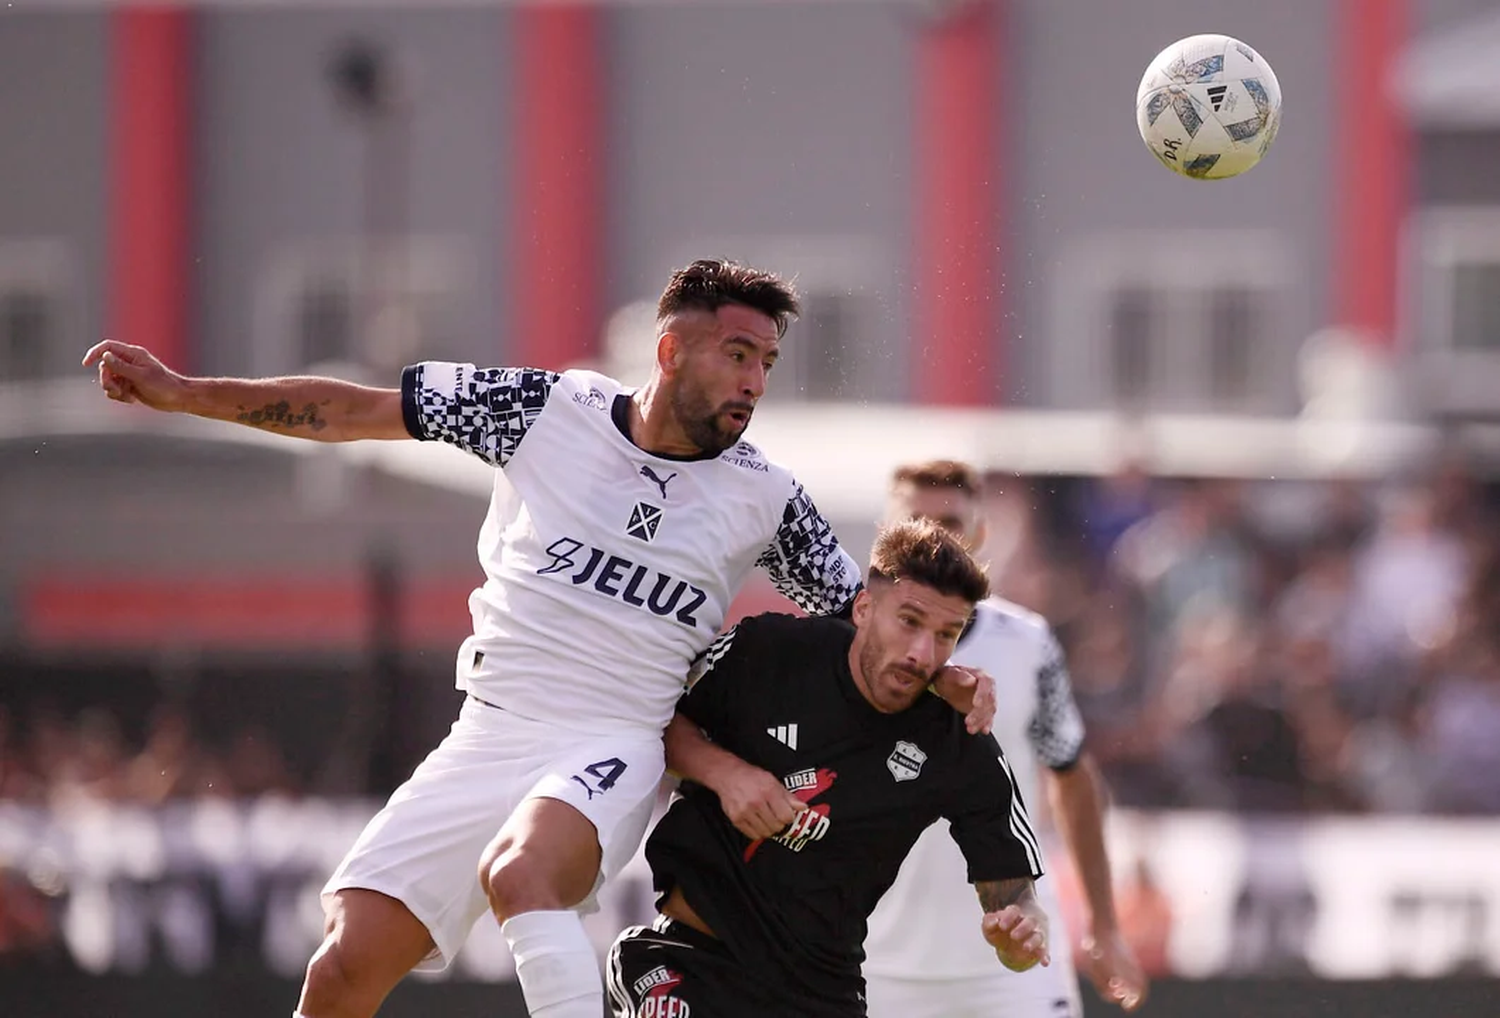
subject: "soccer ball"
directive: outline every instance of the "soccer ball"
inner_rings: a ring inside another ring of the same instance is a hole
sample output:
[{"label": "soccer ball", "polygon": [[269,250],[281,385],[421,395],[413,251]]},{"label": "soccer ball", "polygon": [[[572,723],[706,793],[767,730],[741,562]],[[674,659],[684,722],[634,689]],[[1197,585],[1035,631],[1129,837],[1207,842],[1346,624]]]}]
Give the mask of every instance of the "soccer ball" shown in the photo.
[{"label": "soccer ball", "polygon": [[1268,63],[1248,45],[1225,35],[1207,34],[1188,37],[1168,46],[1151,62],[1139,86],[1136,103],[1138,127],[1147,146],[1165,166],[1182,175],[1198,179],[1222,179],[1242,174],[1260,161],[1275,138],[1280,124],[1282,96],[1277,78]]}]

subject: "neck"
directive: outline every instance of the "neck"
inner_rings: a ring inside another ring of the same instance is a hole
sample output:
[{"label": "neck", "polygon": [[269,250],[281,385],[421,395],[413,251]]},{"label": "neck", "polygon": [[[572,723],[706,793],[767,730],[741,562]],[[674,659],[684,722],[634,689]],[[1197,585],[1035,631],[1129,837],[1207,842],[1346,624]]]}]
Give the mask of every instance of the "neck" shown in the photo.
[{"label": "neck", "polygon": [[696,456],[704,451],[689,440],[673,414],[668,397],[662,390],[658,379],[654,378],[632,396],[630,403],[629,426],[631,440],[641,449],[651,453],[672,456]]}]

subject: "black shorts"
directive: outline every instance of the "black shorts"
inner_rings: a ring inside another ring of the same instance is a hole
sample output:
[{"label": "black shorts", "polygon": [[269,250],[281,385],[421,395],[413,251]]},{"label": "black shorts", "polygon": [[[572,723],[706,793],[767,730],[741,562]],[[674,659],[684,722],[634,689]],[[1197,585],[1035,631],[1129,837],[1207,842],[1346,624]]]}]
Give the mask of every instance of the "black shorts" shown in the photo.
[{"label": "black shorts", "polygon": [[785,1002],[767,994],[763,980],[758,982],[743,966],[732,958],[721,941],[660,915],[652,925],[627,928],[616,940],[609,951],[606,980],[612,1013],[616,1018],[764,1018],[788,1014]]}]

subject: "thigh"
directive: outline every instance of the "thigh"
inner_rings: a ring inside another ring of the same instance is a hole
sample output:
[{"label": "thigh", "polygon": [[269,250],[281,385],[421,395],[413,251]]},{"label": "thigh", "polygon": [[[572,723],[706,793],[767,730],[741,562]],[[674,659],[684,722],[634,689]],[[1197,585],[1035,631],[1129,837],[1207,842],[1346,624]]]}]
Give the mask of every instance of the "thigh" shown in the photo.
[{"label": "thigh", "polygon": [[546,799],[566,804],[587,822],[592,831],[593,869],[578,905],[583,912],[594,910],[594,895],[605,880],[617,874],[635,855],[650,819],[665,769],[663,744],[659,735],[581,736],[576,746],[561,754],[526,794],[527,799]]},{"label": "thigh", "polygon": [[639,926],[626,929],[611,946],[606,966],[606,984],[613,1018],[763,1018],[778,1011],[757,999],[754,986],[723,952],[701,944],[690,944],[671,934],[651,927]]},{"label": "thigh", "polygon": [[378,892],[400,902],[429,931],[435,947],[417,968],[445,968],[489,905],[478,880],[478,866],[486,845],[524,797],[532,776],[518,760],[514,743],[476,723],[472,715],[477,708],[466,705],[452,731],[370,821],[323,889],[325,909],[342,890],[357,889]]}]

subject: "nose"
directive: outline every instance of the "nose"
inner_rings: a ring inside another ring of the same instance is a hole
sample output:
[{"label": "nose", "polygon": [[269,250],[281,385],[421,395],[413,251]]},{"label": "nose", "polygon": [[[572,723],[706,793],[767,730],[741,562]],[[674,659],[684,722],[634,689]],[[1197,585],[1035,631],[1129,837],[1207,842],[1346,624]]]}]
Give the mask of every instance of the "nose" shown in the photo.
[{"label": "nose", "polygon": [[936,644],[933,635],[924,631],[914,634],[906,649],[906,663],[908,667],[924,672],[931,672],[935,667]]},{"label": "nose", "polygon": [[767,377],[766,368],[761,364],[755,363],[749,366],[742,381],[741,391],[743,396],[751,402],[758,401],[765,392]]}]

